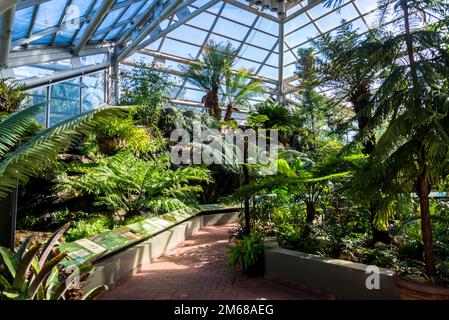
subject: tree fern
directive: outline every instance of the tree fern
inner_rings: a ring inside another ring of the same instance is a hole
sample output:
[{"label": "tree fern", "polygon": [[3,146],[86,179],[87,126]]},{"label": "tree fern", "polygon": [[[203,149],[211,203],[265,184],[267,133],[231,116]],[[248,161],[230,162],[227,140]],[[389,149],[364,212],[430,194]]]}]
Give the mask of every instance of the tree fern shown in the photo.
[{"label": "tree fern", "polygon": [[76,179],[62,182],[60,189],[76,190],[79,192],[97,195],[95,205],[104,205],[114,211],[122,210],[130,214],[136,214],[148,212],[158,214],[177,209],[184,209],[188,207],[189,198],[202,190],[200,183],[211,182],[210,173],[207,169],[200,167],[190,167],[171,169],[168,155],[162,153],[154,160],[137,158],[130,152],[122,152],[108,158],[100,159],[93,165],[86,166],[80,170],[81,176]]}]

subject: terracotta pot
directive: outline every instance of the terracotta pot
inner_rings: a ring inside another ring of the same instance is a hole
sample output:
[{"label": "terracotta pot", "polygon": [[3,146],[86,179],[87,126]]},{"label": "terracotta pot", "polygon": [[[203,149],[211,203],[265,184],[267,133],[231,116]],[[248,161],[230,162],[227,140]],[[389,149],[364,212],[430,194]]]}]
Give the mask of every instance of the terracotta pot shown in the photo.
[{"label": "terracotta pot", "polygon": [[108,155],[112,155],[113,154],[118,150],[122,149],[126,144],[126,140],[121,137],[114,137],[110,138],[100,137],[102,138],[97,138],[97,142],[99,150],[102,154]]},{"label": "terracotta pot", "polygon": [[425,283],[421,283],[410,280],[397,276],[395,276],[394,281],[400,292],[400,299],[403,300],[449,300],[449,288],[440,287]]}]

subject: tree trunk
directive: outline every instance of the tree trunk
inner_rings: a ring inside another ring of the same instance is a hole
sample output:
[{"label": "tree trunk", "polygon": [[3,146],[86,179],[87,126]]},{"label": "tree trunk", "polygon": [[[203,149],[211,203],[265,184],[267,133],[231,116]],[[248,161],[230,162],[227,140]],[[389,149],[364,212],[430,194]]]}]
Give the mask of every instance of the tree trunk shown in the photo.
[{"label": "tree trunk", "polygon": [[304,231],[304,237],[310,236],[309,235],[312,229],[313,221],[315,220],[316,212],[315,205],[313,202],[307,201],[306,202],[306,214],[307,212],[306,219],[306,225]]},{"label": "tree trunk", "polygon": [[316,213],[315,206],[313,202],[306,202],[306,212],[307,210],[306,223],[308,224],[312,224],[315,219]]},{"label": "tree trunk", "polygon": [[[248,147],[249,140],[247,136],[245,136],[244,139],[244,163],[243,167],[244,179],[244,185],[249,185],[250,183],[250,178],[248,164],[247,166],[248,160],[248,151],[249,145]],[[249,235],[251,231],[250,222],[250,214],[249,197],[245,196],[244,204],[245,214],[245,235]]]},{"label": "tree trunk", "polygon": [[[426,155],[427,151],[421,141],[421,147],[418,159],[421,171],[417,180],[417,191],[420,203],[421,227],[424,250],[424,259],[426,266],[426,274],[430,277],[435,275],[435,260],[433,250],[432,230],[429,206],[430,183],[428,182],[426,177],[427,173]],[[417,89],[419,85],[418,73],[415,59],[413,42],[410,25],[410,16],[408,4],[406,1],[402,1],[401,5],[404,15],[404,27],[406,38],[406,44],[411,73],[413,88],[413,107],[417,109],[421,108],[421,98]]]},{"label": "tree trunk", "polygon": [[218,99],[218,92],[219,88],[214,86],[207,94],[203,99],[204,101],[204,105],[209,112],[209,115],[214,116],[218,121],[221,120],[221,112]]},{"label": "tree trunk", "polygon": [[232,115],[234,108],[234,106],[232,104],[228,104],[226,108],[226,111],[224,119],[226,121],[228,121],[232,119]]},{"label": "tree trunk", "polygon": [[211,91],[212,98],[211,103],[212,109],[214,113],[216,119],[219,121],[221,120],[221,111],[218,98],[218,92],[219,88],[217,87],[213,87]]},{"label": "tree trunk", "polygon": [[[367,83],[360,83],[355,89],[353,93],[351,94],[350,99],[357,117],[358,126],[359,132],[367,135],[367,140],[363,144],[363,154],[370,156],[374,152],[376,144],[376,138],[375,133],[371,130],[365,131],[369,123],[369,116],[360,114],[369,106],[370,100],[370,85]],[[370,214],[370,221],[372,233],[372,241],[374,245],[376,242],[390,243],[391,239],[390,235],[388,231],[380,230],[375,226],[375,219],[378,209],[378,205],[376,201],[372,200],[369,206]]]},{"label": "tree trunk", "polygon": [[422,173],[418,176],[417,187],[417,192],[419,199],[420,205],[420,209],[421,229],[423,241],[424,251],[424,259],[426,266],[426,273],[429,277],[435,275],[435,262],[433,250],[432,228],[431,221],[429,205],[429,201],[430,185],[427,181],[426,176],[426,166],[424,163]]}]

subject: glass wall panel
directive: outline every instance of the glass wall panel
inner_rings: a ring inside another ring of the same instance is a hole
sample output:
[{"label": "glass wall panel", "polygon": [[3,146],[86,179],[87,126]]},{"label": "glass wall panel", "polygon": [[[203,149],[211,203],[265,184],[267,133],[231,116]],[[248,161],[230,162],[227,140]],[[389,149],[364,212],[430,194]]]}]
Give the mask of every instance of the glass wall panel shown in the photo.
[{"label": "glass wall panel", "polygon": [[50,112],[50,127],[60,122],[70,118],[80,113],[80,78],[76,78],[52,86],[51,89]]},{"label": "glass wall panel", "polygon": [[[28,98],[26,102],[26,106],[28,107],[33,106],[37,104],[43,103],[47,101],[47,87],[41,87],[39,88],[33,89],[29,91],[28,92]],[[38,114],[36,118],[37,118],[38,122],[45,126],[46,122],[46,106],[43,111],[39,114]]]},{"label": "glass wall panel", "polygon": [[82,112],[84,112],[92,110],[105,103],[105,93],[104,74],[102,71],[101,73],[97,73],[83,76],[82,81]]}]

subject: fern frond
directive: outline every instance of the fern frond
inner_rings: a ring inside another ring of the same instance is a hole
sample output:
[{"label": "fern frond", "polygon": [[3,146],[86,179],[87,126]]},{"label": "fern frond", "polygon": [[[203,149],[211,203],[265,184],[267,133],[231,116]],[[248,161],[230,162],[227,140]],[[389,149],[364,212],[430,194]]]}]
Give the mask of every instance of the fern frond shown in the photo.
[{"label": "fern frond", "polygon": [[59,151],[69,146],[72,140],[95,123],[100,118],[113,115],[118,111],[113,108],[102,108],[85,113],[72,118],[65,121],[40,133],[11,153],[0,163],[0,198],[5,196],[16,186],[17,182],[22,183],[26,181],[29,177],[33,175],[47,163],[54,161]]}]

